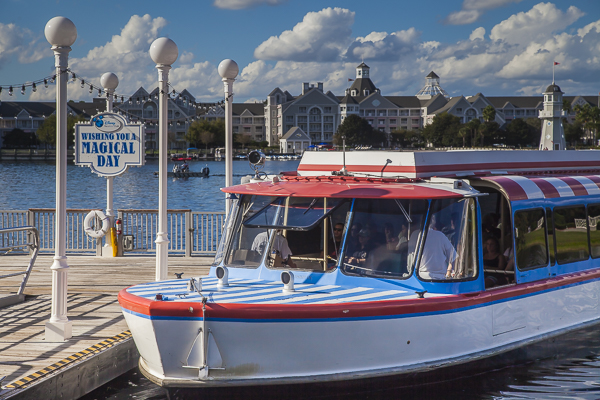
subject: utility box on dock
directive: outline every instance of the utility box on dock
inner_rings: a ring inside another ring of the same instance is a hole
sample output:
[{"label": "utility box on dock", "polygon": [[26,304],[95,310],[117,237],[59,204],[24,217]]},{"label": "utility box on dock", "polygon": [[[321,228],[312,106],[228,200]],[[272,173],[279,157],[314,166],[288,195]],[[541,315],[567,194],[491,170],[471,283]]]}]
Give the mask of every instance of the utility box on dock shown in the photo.
[{"label": "utility box on dock", "polygon": [[123,235],[122,240],[123,251],[132,251],[135,249],[134,240],[134,236],[132,235]]}]

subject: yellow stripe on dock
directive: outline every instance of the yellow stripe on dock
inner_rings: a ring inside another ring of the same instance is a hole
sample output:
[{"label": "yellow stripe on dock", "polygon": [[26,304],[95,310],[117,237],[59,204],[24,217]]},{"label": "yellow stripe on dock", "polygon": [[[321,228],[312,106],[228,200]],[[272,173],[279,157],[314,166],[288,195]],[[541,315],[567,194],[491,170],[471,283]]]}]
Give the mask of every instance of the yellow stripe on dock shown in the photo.
[{"label": "yellow stripe on dock", "polygon": [[7,385],[2,387],[2,389],[19,389],[37,380],[42,378],[51,373],[56,373],[60,369],[90,356],[98,353],[102,350],[112,347],[116,343],[127,339],[131,337],[131,333],[129,330],[91,346],[83,350],[53,364]]}]

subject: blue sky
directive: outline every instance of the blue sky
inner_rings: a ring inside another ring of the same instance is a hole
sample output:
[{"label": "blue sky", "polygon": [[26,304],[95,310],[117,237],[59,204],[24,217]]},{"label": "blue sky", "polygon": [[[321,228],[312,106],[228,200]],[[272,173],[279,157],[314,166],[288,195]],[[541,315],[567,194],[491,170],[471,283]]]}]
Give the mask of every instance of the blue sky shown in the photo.
[{"label": "blue sky", "polygon": [[[341,96],[355,74],[355,68],[363,59],[371,68],[371,78],[384,95],[415,95],[424,83],[424,77],[433,69],[441,78],[441,85],[451,95],[537,95],[551,82],[553,60],[561,63],[556,68],[556,81],[567,95],[583,94],[594,95],[600,91],[600,0],[552,0],[545,2],[530,0],[431,0],[427,1],[281,0],[203,0],[180,2],[123,0],[98,2],[67,0],[0,0],[0,85],[16,85],[53,74],[53,54],[43,34],[46,22],[58,14],[70,18],[78,28],[78,37],[70,54],[70,67],[80,76],[100,87],[100,76],[105,72],[115,72],[121,81],[116,93],[127,96],[141,86],[151,91],[156,85],[157,73],[147,51],[156,37],[167,36],[175,41],[179,49],[179,58],[173,65],[169,81],[179,91],[187,88],[200,101],[220,101],[224,90],[216,69],[221,59],[232,58],[239,64],[240,74],[234,86],[235,101],[262,101],[273,88],[279,87],[295,95],[300,93],[302,82],[323,82],[325,90]],[[39,88],[37,92],[21,95],[19,90],[10,98],[4,89],[1,100],[54,100],[55,90]],[[69,84],[69,99],[91,100],[88,90],[73,82]]]}]

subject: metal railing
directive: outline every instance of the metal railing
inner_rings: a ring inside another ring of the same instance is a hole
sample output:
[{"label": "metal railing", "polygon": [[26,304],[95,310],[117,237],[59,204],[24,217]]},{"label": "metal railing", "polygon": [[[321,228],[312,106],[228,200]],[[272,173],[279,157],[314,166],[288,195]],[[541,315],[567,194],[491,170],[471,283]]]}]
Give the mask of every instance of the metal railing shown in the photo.
[{"label": "metal railing", "polygon": [[23,279],[17,293],[18,296],[22,296],[39,251],[39,234],[37,229],[32,226],[23,226],[21,227],[17,227],[0,229],[0,242],[1,240],[0,250],[6,254],[18,249],[26,248],[31,252],[31,257],[28,266],[24,272],[20,272],[1,275],[0,279],[2,279],[14,276],[23,275]]},{"label": "metal railing", "polygon": [[[167,230],[169,241],[169,254],[189,256],[196,255],[211,255],[216,253],[225,216],[224,212],[194,212],[190,210],[167,210]],[[36,228],[39,233],[39,251],[43,253],[53,252],[55,243],[55,209],[30,209],[28,210],[6,211],[0,210],[0,229],[19,227],[28,225]],[[156,251],[156,234],[158,226],[158,210],[141,210],[128,209],[118,211],[117,215],[122,221],[122,235],[132,235],[134,248],[131,252],[136,253],[152,253]],[[86,235],[83,223],[86,216],[91,210],[87,209],[67,209],[67,230],[66,251],[73,253],[98,253],[98,249],[104,244],[104,238],[97,240]],[[26,233],[20,232],[14,232],[9,235],[0,237],[0,246],[26,243]]]}]

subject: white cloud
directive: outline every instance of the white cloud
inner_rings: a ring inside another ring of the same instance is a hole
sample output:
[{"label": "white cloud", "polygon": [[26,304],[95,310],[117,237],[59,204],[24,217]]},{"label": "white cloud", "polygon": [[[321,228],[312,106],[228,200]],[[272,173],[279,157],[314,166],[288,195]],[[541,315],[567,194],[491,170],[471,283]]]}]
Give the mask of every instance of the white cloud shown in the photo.
[{"label": "white cloud", "polygon": [[508,5],[512,3],[518,3],[523,0],[464,0],[461,10],[450,13],[444,20],[444,23],[452,25],[463,25],[472,23],[476,21],[480,18],[484,11]]},{"label": "white cloud", "polygon": [[276,6],[280,5],[287,2],[287,0],[214,0],[213,5],[217,7],[217,8],[235,10],[244,9],[263,5]]},{"label": "white cloud", "polygon": [[[118,94],[131,94],[142,85],[149,91],[157,85],[157,74],[154,69],[155,65],[151,59],[148,52],[151,44],[159,35],[160,30],[167,25],[167,21],[162,17],[154,18],[147,14],[143,16],[133,15],[118,35],[114,35],[107,44],[91,49],[86,56],[81,58],[70,56],[68,66],[82,78],[99,87],[101,75],[106,72],[113,72],[118,76],[120,84],[116,90]],[[80,88],[79,84],[71,84],[69,88],[69,98],[90,98],[88,88]],[[45,100],[54,98],[54,94],[49,91],[39,91],[31,95],[30,100]],[[184,57],[190,57],[184,53]]]},{"label": "white cloud", "polygon": [[469,40],[473,41],[474,40],[480,39],[483,40],[485,36],[486,31],[485,28],[481,27],[479,27],[472,31],[471,35],[469,36]]},{"label": "white cloud", "polygon": [[21,28],[14,24],[6,24],[0,23],[0,68],[14,58],[21,63],[32,63],[38,61],[49,54],[51,54],[47,42],[43,43],[36,38],[30,30]]},{"label": "white cloud", "polygon": [[310,12],[306,14],[302,22],[298,23],[292,30],[285,31],[278,36],[272,36],[255,49],[254,56],[258,59],[266,60],[311,61],[336,61],[351,42],[351,27],[354,21],[355,13],[343,8],[327,8],[317,12]]},{"label": "white cloud", "polygon": [[524,40],[533,41],[538,39],[547,37],[553,32],[560,31],[570,25],[585,14],[576,7],[572,6],[565,12],[559,10],[553,3],[539,3],[530,10],[526,12],[521,12],[512,16],[493,27],[490,34],[491,40],[502,40],[508,43],[519,43]]},{"label": "white cloud", "polygon": [[418,48],[420,37],[420,33],[416,29],[411,27],[409,29],[392,33],[388,35],[386,32],[374,32],[364,37],[358,37],[349,47],[346,53],[346,58],[349,60],[375,59],[383,61],[390,61],[397,60],[401,57],[405,57],[412,53]]}]

